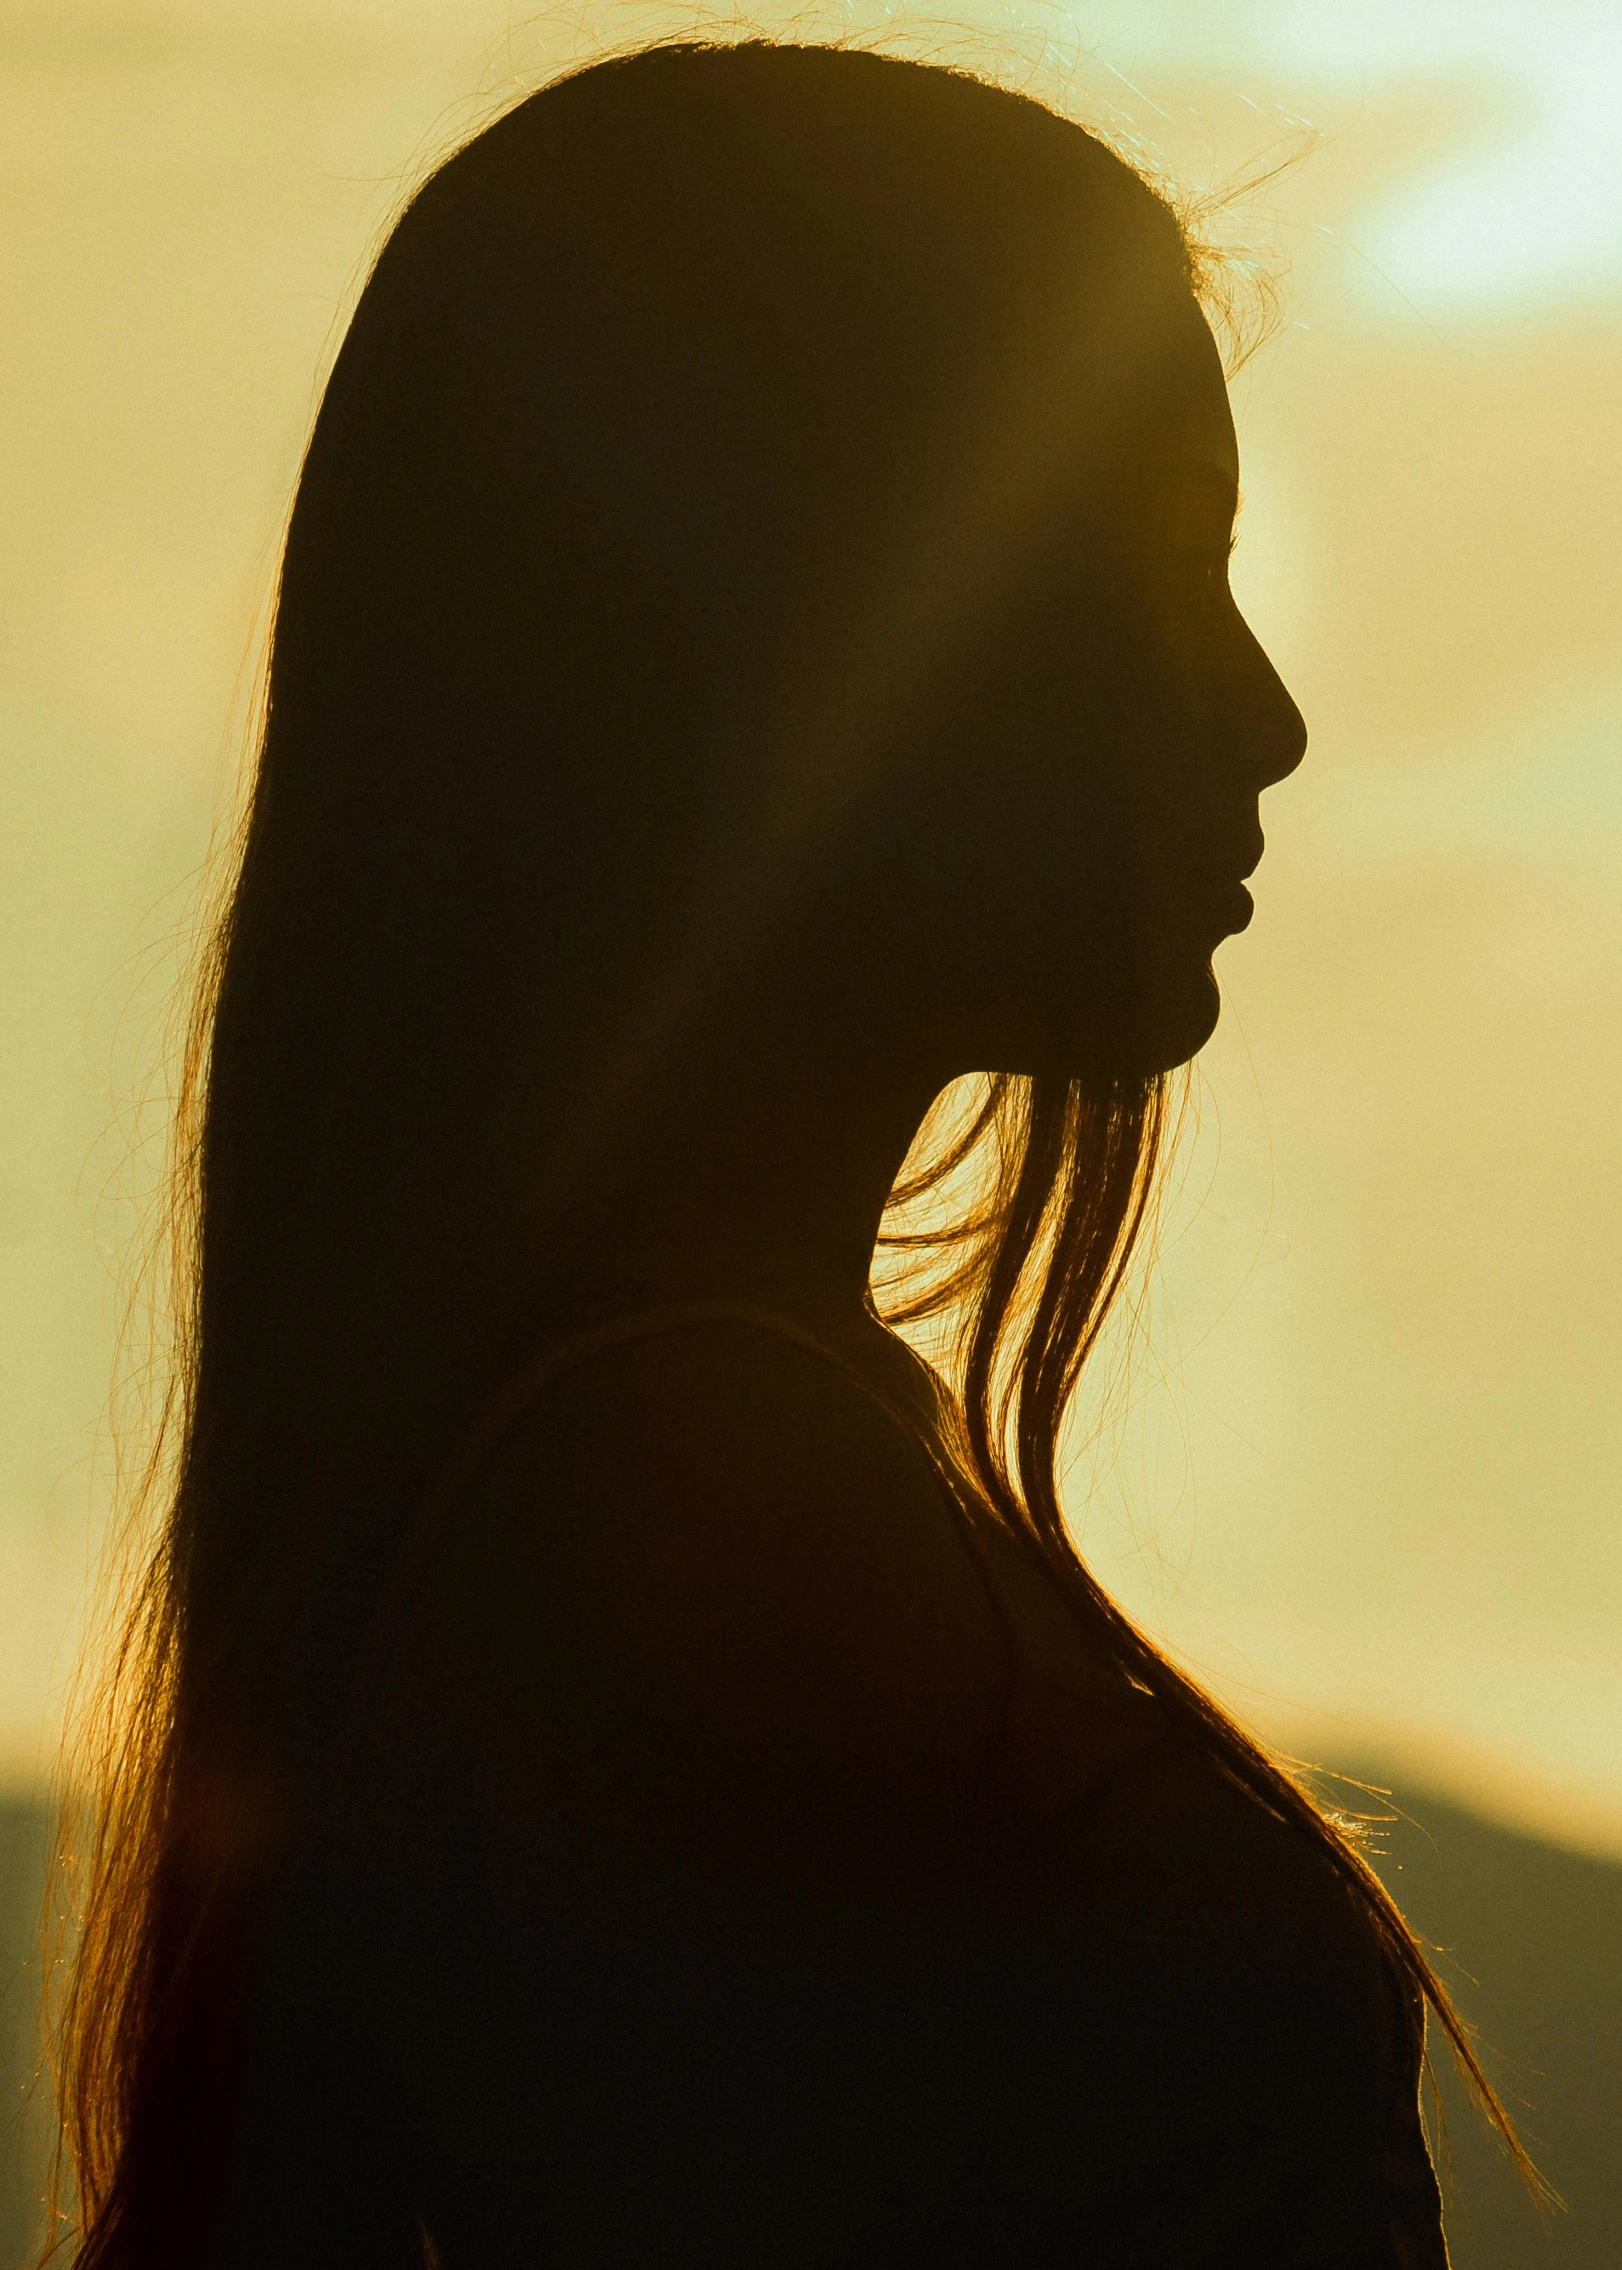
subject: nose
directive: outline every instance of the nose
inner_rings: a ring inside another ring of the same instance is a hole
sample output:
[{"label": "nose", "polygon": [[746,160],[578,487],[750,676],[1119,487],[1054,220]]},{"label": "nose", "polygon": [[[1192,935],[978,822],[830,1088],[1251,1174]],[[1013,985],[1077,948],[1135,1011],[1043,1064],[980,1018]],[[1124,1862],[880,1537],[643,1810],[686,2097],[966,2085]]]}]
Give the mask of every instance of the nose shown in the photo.
[{"label": "nose", "polygon": [[1276,674],[1272,672],[1275,694],[1269,705],[1256,745],[1260,768],[1259,787],[1265,789],[1278,783],[1294,772],[1304,759],[1308,745],[1308,729],[1300,709]]},{"label": "nose", "polygon": [[1308,744],[1308,730],[1302,714],[1271,660],[1247,626],[1250,666],[1245,702],[1246,746],[1258,793],[1290,776],[1302,763]]}]

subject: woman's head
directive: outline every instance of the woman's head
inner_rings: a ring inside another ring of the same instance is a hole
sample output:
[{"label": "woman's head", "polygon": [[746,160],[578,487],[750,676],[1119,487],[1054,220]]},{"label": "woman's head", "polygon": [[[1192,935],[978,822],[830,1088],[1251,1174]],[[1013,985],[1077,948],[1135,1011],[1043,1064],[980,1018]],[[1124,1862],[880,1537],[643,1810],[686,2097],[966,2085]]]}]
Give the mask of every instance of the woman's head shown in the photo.
[{"label": "woman's head", "polygon": [[568,1125],[659,1075],[649,1030],[678,1052],[696,1024],[768,1000],[927,1033],[942,1067],[1114,1077],[1177,1063],[1205,1039],[1213,1011],[1208,962],[1256,849],[1256,792],[1299,755],[1299,720],[1225,597],[1234,451],[1218,364],[1171,212],[1100,143],[1040,107],[968,79],[857,53],[756,47],[660,50],[598,68],[530,99],[450,161],[416,199],[380,258],[339,359],[303,473],[282,586],[267,742],[244,893],[277,994],[302,960],[320,1002],[289,1040],[354,1061],[331,974],[369,973],[392,994],[469,994],[556,1073],[539,1115],[566,1151]]}]

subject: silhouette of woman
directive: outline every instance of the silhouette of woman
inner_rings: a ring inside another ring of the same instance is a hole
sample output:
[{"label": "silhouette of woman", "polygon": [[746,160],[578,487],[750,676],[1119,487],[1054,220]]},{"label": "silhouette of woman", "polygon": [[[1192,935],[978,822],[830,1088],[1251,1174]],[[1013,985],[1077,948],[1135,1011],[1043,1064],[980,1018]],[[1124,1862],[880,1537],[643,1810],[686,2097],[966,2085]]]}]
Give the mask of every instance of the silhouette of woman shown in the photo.
[{"label": "silhouette of woman", "polygon": [[[1397,1911],[1311,1801],[1112,1608],[1064,1537],[1053,1473],[1061,1417],[1142,1220],[1170,1069],[1201,1047],[1218,1015],[1211,950],[1249,920],[1260,792],[1300,761],[1302,720],[1228,596],[1236,447],[1193,249],[1164,200],[1085,131],[966,76],[848,51],[668,46],[588,69],[524,102],[440,169],[398,223],[362,296],[315,425],[287,541],[258,784],[196,1031],[182,1154],[197,1228],[177,1474],[141,1607],[67,2037],[69,2114],[87,2270],[396,2265],[1154,2265],[1416,2270],[1446,2260],[1416,2097],[1425,1999],[1458,2026]],[[876,1237],[919,1124],[957,1076],[981,1073],[983,1106],[933,1162],[940,1203],[984,1173],[914,1301],[958,1322],[938,1376],[909,1351],[868,1293]]]}]

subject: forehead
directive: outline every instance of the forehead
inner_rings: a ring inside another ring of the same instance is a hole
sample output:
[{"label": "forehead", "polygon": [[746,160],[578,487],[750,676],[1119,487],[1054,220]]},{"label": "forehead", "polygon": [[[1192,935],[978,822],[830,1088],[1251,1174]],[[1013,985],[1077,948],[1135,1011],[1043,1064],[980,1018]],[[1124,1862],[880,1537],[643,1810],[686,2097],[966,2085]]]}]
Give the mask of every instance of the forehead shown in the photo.
[{"label": "forehead", "polygon": [[1239,469],[1238,446],[1220,354],[1204,313],[1192,300],[1170,328],[1165,344],[1164,389],[1160,398],[1164,443],[1182,471],[1221,485],[1231,497],[1237,486]]},{"label": "forehead", "polygon": [[1143,504],[1149,491],[1198,491],[1231,520],[1237,507],[1238,451],[1222,360],[1210,327],[1184,276],[1173,274],[1169,261],[1142,274],[1101,323],[1097,303],[1088,298],[1065,310],[1065,336],[1051,364],[1054,392],[1046,403],[1032,402],[1028,363],[1020,366],[1022,454],[1029,475],[1039,454],[1051,499],[1083,511],[1112,509],[1129,497]]},{"label": "forehead", "polygon": [[1239,455],[1222,359],[1210,325],[1183,275],[1172,273],[1169,261],[1145,268],[1112,311],[1113,326],[1101,325],[1094,304],[1081,309],[1072,351],[1083,377],[1068,407],[1070,431],[1083,459],[1099,470],[1099,444],[1129,486],[1189,476],[1226,497],[1230,517],[1237,498]]}]

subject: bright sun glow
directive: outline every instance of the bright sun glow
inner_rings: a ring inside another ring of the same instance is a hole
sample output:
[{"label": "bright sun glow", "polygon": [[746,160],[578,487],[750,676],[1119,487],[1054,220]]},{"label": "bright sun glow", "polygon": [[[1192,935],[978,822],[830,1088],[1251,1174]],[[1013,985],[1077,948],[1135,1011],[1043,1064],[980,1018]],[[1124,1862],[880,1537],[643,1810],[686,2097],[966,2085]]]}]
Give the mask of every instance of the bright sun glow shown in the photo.
[{"label": "bright sun glow", "polygon": [[1472,69],[1510,87],[1520,116],[1489,149],[1461,164],[1440,161],[1433,174],[1382,203],[1365,224],[1364,249],[1425,304],[1454,306],[1595,288],[1622,273],[1622,13],[1613,6],[1531,20],[1524,11],[1474,10],[1457,27],[1468,39],[1434,61],[1457,71]]},{"label": "bright sun glow", "polygon": [[1345,230],[1349,241],[1367,258],[1371,288],[1383,277],[1428,313],[1489,309],[1522,298],[1566,296],[1605,289],[1622,271],[1622,14],[1614,0],[1413,0],[1372,0],[1354,7],[1337,0],[1275,0],[1269,6],[1192,8],[1176,0],[1152,0],[1130,14],[1065,11],[1077,47],[1091,51],[1104,77],[1129,68],[1135,85],[1152,98],[1159,74],[1205,73],[1265,90],[1278,81],[1320,90],[1343,118],[1348,94],[1358,100],[1360,119],[1376,118],[1395,99],[1427,94],[1456,103],[1461,125],[1427,154],[1418,171],[1389,186]]}]

